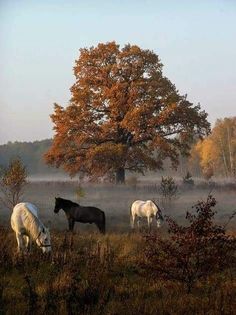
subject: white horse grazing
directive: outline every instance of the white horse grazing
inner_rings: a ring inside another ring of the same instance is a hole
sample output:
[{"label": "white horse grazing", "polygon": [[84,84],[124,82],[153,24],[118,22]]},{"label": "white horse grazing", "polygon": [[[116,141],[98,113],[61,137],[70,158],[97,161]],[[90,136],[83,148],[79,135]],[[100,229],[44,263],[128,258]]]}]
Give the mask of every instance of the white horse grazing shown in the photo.
[{"label": "white horse grazing", "polygon": [[13,209],[11,217],[11,224],[12,228],[15,232],[18,246],[18,250],[19,252],[26,249],[30,250],[32,240],[34,240],[39,247],[42,248],[42,252],[46,253],[51,251],[51,243],[49,229],[46,228],[38,217],[38,212],[37,207],[30,203],[18,203]]},{"label": "white horse grazing", "polygon": [[164,220],[160,208],[151,200],[144,201],[140,200],[135,200],[131,206],[130,211],[130,221],[132,230],[134,227],[135,219],[137,216],[137,221],[138,227],[139,229],[140,219],[140,218],[145,217],[147,218],[148,226],[149,229],[153,219],[155,217],[157,224],[158,229],[160,227],[163,220]]}]

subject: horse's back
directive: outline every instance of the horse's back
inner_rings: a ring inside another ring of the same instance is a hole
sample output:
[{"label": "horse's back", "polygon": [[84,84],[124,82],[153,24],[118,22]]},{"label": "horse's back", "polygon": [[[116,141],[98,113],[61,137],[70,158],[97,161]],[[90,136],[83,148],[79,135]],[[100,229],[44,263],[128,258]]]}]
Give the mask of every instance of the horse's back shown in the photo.
[{"label": "horse's back", "polygon": [[146,203],[146,201],[141,200],[137,200],[132,203],[132,207],[139,206],[140,206]]},{"label": "horse's back", "polygon": [[38,210],[36,206],[31,203],[27,202],[22,202],[20,203],[19,203],[13,208],[13,212],[21,213],[19,212],[23,211],[30,211],[34,216],[38,217]]},{"label": "horse's back", "polygon": [[14,206],[13,211],[11,217],[11,225],[13,229],[13,230],[20,229],[20,227],[24,226],[25,216],[26,216],[28,211],[34,215],[34,216],[38,217],[38,210],[36,206],[28,202],[21,202]]},{"label": "horse's back", "polygon": [[20,229],[23,225],[23,218],[25,210],[25,208],[24,203],[18,203],[18,204],[14,206],[11,217],[11,223],[12,229],[16,232],[20,230]]},{"label": "horse's back", "polygon": [[26,208],[35,216],[38,217],[38,210],[36,206],[31,203],[27,202],[24,203]]},{"label": "horse's back", "polygon": [[134,210],[139,208],[145,205],[146,201],[141,200],[137,200],[133,202],[131,207],[131,211],[133,209]]},{"label": "horse's back", "polygon": [[81,206],[76,208],[77,212],[76,210],[77,214],[77,219],[82,222],[92,222],[103,219],[103,218],[105,214],[102,210],[96,207],[88,206]]},{"label": "horse's back", "polygon": [[75,221],[83,223],[95,223],[99,229],[101,233],[105,233],[105,230],[106,220],[104,211],[96,207],[88,206],[78,206],[75,210]]},{"label": "horse's back", "polygon": [[150,204],[151,206],[152,201],[150,200],[145,201],[141,200],[137,200],[133,202],[131,208],[131,214],[134,215],[140,216],[144,216],[148,215],[151,209]]}]

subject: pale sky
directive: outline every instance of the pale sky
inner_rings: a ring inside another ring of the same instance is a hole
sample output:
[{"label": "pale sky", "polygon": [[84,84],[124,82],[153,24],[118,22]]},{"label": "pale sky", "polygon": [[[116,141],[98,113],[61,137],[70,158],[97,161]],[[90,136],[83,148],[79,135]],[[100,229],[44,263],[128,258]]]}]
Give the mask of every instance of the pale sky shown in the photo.
[{"label": "pale sky", "polygon": [[128,0],[111,1],[69,0],[36,0],[32,1],[16,0],[0,0],[0,144],[10,141],[30,141],[53,137],[52,124],[49,116],[53,111],[53,103],[56,102],[63,106],[67,106],[70,96],[69,89],[74,82],[72,68],[79,55],[79,48],[96,45],[100,42],[106,42],[114,40],[122,46],[127,43],[136,44],[143,48],[152,50],[159,55],[164,66],[163,72],[177,87],[182,94],[188,93],[188,100],[196,104],[200,102],[203,109],[209,113],[209,119],[213,124],[216,119],[236,115],[236,0],[152,0],[148,1]]}]

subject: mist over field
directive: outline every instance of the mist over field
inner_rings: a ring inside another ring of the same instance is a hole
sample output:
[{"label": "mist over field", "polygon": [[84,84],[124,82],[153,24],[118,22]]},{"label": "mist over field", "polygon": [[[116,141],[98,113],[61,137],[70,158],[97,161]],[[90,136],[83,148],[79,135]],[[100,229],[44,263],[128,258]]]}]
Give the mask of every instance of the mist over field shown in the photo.
[{"label": "mist over field", "polygon": [[[118,186],[110,184],[82,184],[77,180],[69,180],[62,176],[60,177],[55,176],[50,180],[44,176],[34,176],[29,178],[29,184],[26,186],[23,200],[35,204],[39,209],[40,216],[44,222],[49,222],[50,228],[55,229],[64,230],[68,229],[66,216],[62,210],[58,215],[53,213],[55,202],[55,197],[60,197],[74,201],[82,205],[95,206],[105,211],[107,219],[107,232],[130,232],[130,207],[133,202],[138,199],[145,200],[155,200],[162,210],[164,215],[170,215],[179,221],[184,222],[186,211],[191,211],[192,206],[200,200],[206,200],[208,195],[211,194],[216,197],[217,203],[216,209],[217,213],[216,218],[219,223],[223,224],[235,209],[235,183],[223,179],[216,182],[208,184],[202,180],[196,180],[195,186],[191,188],[184,186],[181,178],[177,178],[178,190],[177,196],[172,200],[170,204],[163,204],[162,197],[159,190],[161,178],[154,177],[150,176],[146,178],[145,176],[134,186],[130,184]],[[87,231],[94,233],[98,233],[96,226],[86,224],[76,223],[75,228],[76,232]],[[1,222],[8,226],[11,211],[2,206],[0,216]],[[233,220],[228,228],[234,229],[236,225]],[[80,197],[77,192],[82,188],[84,196]],[[146,219],[143,219],[143,227],[146,227]],[[164,225],[163,230],[166,230]]]},{"label": "mist over field", "polygon": [[[171,204],[164,207],[159,190],[160,178],[149,178],[134,184],[119,185],[109,184],[82,184],[75,180],[46,180],[40,177],[31,179],[25,188],[23,200],[34,204],[38,207],[40,220],[51,230],[52,254],[49,256],[42,255],[40,250],[34,243],[31,252],[23,255],[17,255],[15,235],[9,227],[10,223],[11,210],[1,207],[0,216],[0,275],[2,279],[0,286],[3,293],[0,297],[0,306],[4,310],[8,310],[9,314],[51,314],[56,311],[60,314],[76,314],[80,312],[84,314],[133,314],[138,313],[154,315],[167,310],[169,314],[202,314],[201,310],[205,309],[211,314],[221,314],[222,306],[228,315],[234,315],[235,282],[234,277],[234,261],[230,263],[229,268],[213,275],[206,281],[205,277],[194,285],[190,293],[186,288],[187,280],[182,283],[173,279],[164,279],[150,273],[150,266],[156,267],[154,262],[146,268],[149,243],[146,237],[156,237],[161,240],[168,240],[170,236],[168,232],[169,227],[166,221],[158,230],[154,221],[149,235],[146,218],[142,220],[140,230],[131,231],[130,224],[130,206],[135,199],[154,199],[160,206],[164,215],[169,215],[183,226],[188,225],[185,217],[187,210],[196,214],[196,209],[191,208],[199,200],[206,200],[210,193],[216,197],[217,203],[216,207],[217,213],[214,222],[220,225],[226,224],[235,207],[235,183],[221,181],[213,183],[208,183],[199,179],[192,188],[184,187],[181,179],[175,179],[178,184],[179,189],[177,197],[172,200]],[[76,223],[73,233],[69,232],[66,216],[62,209],[57,215],[54,211],[55,197],[59,196],[77,202],[82,205],[89,205],[98,207],[104,211],[106,216],[106,236],[101,235],[95,225]],[[227,226],[227,235],[235,235],[235,217]],[[211,260],[210,265],[212,269],[216,258],[210,253]],[[176,258],[172,252],[169,260],[174,262]],[[183,267],[177,267],[176,272],[182,272]],[[163,253],[158,249],[158,257],[162,257]],[[13,296],[16,302],[10,303]],[[151,248],[155,249],[155,242]],[[180,257],[184,256],[184,250]],[[130,307],[126,308],[127,302]]]}]

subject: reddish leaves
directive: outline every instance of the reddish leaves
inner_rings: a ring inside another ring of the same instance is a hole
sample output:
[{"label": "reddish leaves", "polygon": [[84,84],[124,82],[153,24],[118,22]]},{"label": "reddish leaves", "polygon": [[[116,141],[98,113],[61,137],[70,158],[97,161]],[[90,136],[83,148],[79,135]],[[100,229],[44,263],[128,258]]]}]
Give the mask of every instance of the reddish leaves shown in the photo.
[{"label": "reddish leaves", "polygon": [[226,235],[225,227],[214,224],[213,220],[215,213],[213,209],[216,203],[215,199],[210,195],[206,202],[201,201],[195,207],[197,213],[193,214],[187,212],[186,217],[189,223],[188,227],[180,225],[174,220],[167,216],[166,221],[169,227],[170,239],[160,239],[155,235],[151,235],[147,236],[146,241],[147,246],[145,254],[147,258],[145,266],[151,269],[152,273],[164,279],[179,281],[185,283],[188,293],[192,288],[198,279],[209,277],[212,274],[226,269],[235,267],[235,259],[234,255],[236,247],[236,239]]},{"label": "reddish leaves", "polygon": [[167,78],[162,75],[162,65],[158,57],[153,51],[143,50],[137,46],[126,45],[121,50],[115,42],[111,42],[86,49],[81,49],[79,58],[76,62],[74,69],[76,81],[71,89],[72,96],[69,106],[64,109],[56,104],[52,117],[55,133],[52,146],[46,156],[47,162],[56,166],[61,166],[72,175],[82,170],[91,175],[99,176],[109,172],[114,172],[121,168],[141,172],[146,169],[157,169],[161,167],[163,159],[170,158],[175,166],[177,164],[179,151],[186,154],[189,148],[188,143],[194,134],[205,135],[209,130],[209,124],[206,119],[207,114],[198,107],[187,101],[186,97],[179,94],[175,87]]}]

